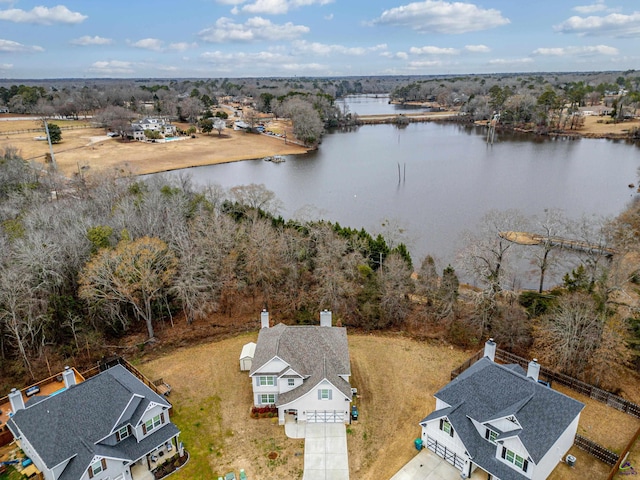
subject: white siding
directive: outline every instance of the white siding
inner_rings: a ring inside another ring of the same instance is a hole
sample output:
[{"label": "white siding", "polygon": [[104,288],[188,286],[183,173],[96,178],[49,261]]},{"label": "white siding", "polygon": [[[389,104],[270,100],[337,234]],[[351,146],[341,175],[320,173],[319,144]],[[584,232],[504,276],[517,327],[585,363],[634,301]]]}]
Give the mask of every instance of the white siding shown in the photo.
[{"label": "white siding", "polygon": [[[345,395],[328,381],[323,380],[306,394],[284,406],[279,408],[279,417],[280,423],[284,423],[284,409],[296,409],[298,412],[298,421],[307,421],[307,412],[323,411],[327,411],[331,412],[335,411],[344,414],[345,422],[348,422],[349,417],[350,403]],[[331,390],[331,400],[322,400],[318,399],[318,390],[327,389]]]},{"label": "white siding", "polygon": [[573,444],[577,430],[579,419],[579,415],[578,415],[540,461],[532,473],[531,480],[542,480],[546,479],[569,450]]},{"label": "white siding", "polygon": [[[107,458],[106,461],[107,468],[103,471],[98,474],[93,476],[92,480],[101,480],[112,479],[124,473],[128,469],[128,464],[123,466],[122,460],[119,460]],[[80,479],[81,480],[89,480],[88,468]]]},{"label": "white siding", "polygon": [[436,419],[427,422],[426,426],[423,426],[422,439],[426,448],[427,435],[428,436],[434,439],[440,444],[444,445],[447,449],[452,450],[459,456],[466,458],[465,453],[465,447],[454,427],[454,436],[452,437],[447,433],[439,429],[440,419]]},{"label": "white siding", "polygon": [[498,429],[503,432],[508,432],[522,428],[519,425],[504,418],[497,420],[492,420],[490,423]]},{"label": "white siding", "polygon": [[276,357],[275,357],[260,367],[254,372],[254,376],[258,375],[262,372],[271,373],[271,374],[281,372],[289,366],[286,362]]},{"label": "white siding", "polygon": [[147,432],[147,434],[154,432],[159,428],[161,428],[170,421],[168,411],[163,411],[162,406],[158,405],[145,412],[143,416],[140,424],[133,429],[133,433],[138,441],[142,440],[146,435],[143,433],[143,429],[142,425],[148,420],[162,413],[164,414],[164,422],[160,425]]}]

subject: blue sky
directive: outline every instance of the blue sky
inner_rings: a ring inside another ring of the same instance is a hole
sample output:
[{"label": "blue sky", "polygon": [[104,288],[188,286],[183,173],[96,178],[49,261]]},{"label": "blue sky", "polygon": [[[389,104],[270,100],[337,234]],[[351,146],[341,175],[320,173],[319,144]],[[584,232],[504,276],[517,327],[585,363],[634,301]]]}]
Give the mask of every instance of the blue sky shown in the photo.
[{"label": "blue sky", "polygon": [[640,0],[425,0],[412,2],[401,0],[165,0],[146,1],[100,0],[62,0],[55,2],[20,0],[0,0],[0,78],[121,77],[232,77],[382,75],[414,75],[511,72],[618,70],[640,69]]}]

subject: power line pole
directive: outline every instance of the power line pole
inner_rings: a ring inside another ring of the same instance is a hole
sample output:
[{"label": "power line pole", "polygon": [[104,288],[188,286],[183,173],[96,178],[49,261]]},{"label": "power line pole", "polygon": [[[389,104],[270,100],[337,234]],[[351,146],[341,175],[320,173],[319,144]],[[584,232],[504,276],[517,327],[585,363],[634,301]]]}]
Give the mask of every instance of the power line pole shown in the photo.
[{"label": "power line pole", "polygon": [[45,129],[47,137],[48,144],[49,146],[52,165],[55,170],[57,170],[57,166],[54,155],[50,134],[47,120],[45,118],[44,123]]}]

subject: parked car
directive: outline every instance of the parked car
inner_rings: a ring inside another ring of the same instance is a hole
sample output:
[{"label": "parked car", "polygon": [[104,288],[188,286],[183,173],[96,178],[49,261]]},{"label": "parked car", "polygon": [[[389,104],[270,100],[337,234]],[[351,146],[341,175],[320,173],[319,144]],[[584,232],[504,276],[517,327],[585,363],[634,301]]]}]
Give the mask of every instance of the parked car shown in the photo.
[{"label": "parked car", "polygon": [[224,477],[224,480],[236,480],[236,476],[234,472],[228,472],[230,473],[226,473]]},{"label": "parked car", "polygon": [[352,405],[351,410],[351,419],[354,420],[358,420],[359,413],[356,405]]}]

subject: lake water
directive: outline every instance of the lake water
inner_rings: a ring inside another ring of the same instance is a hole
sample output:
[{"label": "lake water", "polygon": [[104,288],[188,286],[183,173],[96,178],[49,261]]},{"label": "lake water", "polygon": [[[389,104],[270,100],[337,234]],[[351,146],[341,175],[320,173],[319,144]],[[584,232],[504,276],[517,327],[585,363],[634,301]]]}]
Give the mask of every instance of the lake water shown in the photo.
[{"label": "lake water", "polygon": [[[216,183],[226,187],[251,183],[264,184],[285,204],[282,213],[285,218],[325,219],[356,228],[363,227],[372,233],[384,233],[390,224],[395,231],[401,230],[416,265],[427,254],[432,254],[445,264],[452,261],[462,232],[475,226],[488,210],[516,208],[527,214],[541,214],[545,208],[562,208],[568,216],[577,218],[584,214],[617,215],[636,192],[627,185],[637,181],[636,171],[640,163],[640,148],[622,141],[591,139],[535,139],[530,136],[498,135],[493,146],[485,144],[485,129],[468,129],[450,123],[412,123],[402,130],[392,125],[363,126],[352,131],[327,134],[316,152],[298,156],[288,156],[285,163],[276,164],[260,160],[239,162],[189,169],[195,183]],[[349,104],[350,111],[358,113],[377,109],[376,113],[387,113],[392,107],[384,100],[368,97]]]}]

